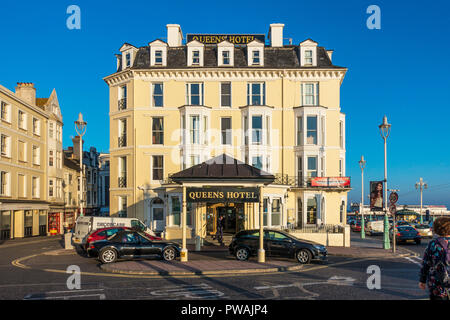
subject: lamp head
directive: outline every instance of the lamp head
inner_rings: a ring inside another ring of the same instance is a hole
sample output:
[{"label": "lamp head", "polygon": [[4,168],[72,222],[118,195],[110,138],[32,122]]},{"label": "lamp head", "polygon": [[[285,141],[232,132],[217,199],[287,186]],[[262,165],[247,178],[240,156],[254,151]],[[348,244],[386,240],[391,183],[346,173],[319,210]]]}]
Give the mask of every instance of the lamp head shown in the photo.
[{"label": "lamp head", "polygon": [[87,121],[86,123],[83,119],[82,113],[80,111],[77,121],[75,121],[76,130],[77,132],[80,136],[84,135],[84,134],[86,130]]},{"label": "lamp head", "polygon": [[367,161],[365,161],[363,156],[361,156],[361,160],[358,162],[360,166],[361,169],[364,169],[366,162]]},{"label": "lamp head", "polygon": [[383,121],[381,125],[379,125],[380,131],[381,134],[383,138],[387,138],[388,137],[390,132],[391,124],[389,124],[386,116],[384,116],[383,119]]}]

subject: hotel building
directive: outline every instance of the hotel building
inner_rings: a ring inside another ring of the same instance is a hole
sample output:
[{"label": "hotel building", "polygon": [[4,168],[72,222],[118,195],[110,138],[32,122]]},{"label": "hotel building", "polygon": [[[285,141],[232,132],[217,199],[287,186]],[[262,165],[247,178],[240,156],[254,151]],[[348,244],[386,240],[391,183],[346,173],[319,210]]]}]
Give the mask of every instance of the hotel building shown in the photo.
[{"label": "hotel building", "polygon": [[183,35],[180,25],[168,24],[166,41],[155,40],[139,48],[125,42],[117,55],[117,67],[114,73],[104,78],[109,87],[110,111],[110,215],[137,217],[168,239],[181,238],[183,229],[183,208],[186,212],[187,238],[199,235],[203,237],[215,232],[217,217],[222,214],[225,218],[225,232],[234,233],[242,229],[260,228],[261,216],[263,226],[282,229],[322,225],[344,225],[346,221],[347,193],[350,189],[350,181],[345,172],[345,114],[341,112],[340,87],[348,69],[332,64],[333,51],[326,49],[310,38],[296,45],[283,43],[283,24],[270,24],[267,44],[265,35]]}]

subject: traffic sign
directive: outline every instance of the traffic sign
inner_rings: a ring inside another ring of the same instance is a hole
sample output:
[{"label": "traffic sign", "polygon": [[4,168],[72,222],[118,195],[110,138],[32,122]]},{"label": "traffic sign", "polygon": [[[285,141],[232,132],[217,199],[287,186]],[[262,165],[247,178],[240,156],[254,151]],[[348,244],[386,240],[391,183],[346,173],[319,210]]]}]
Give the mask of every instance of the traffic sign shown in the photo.
[{"label": "traffic sign", "polygon": [[389,210],[391,214],[395,214],[397,210],[396,211],[396,206],[395,204],[391,204],[389,208]]},{"label": "traffic sign", "polygon": [[398,194],[396,192],[392,192],[389,197],[390,203],[393,204],[397,202],[398,200]]}]

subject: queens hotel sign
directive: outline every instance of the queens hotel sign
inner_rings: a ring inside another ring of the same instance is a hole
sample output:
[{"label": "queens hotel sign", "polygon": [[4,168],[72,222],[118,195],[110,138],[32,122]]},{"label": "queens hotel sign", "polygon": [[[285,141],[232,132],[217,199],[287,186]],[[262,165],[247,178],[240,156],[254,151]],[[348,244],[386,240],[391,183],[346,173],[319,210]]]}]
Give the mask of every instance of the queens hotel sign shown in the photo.
[{"label": "queens hotel sign", "polygon": [[249,43],[255,40],[262,41],[260,42],[265,43],[265,35],[261,34],[236,34],[224,35],[218,34],[220,35],[208,34],[187,34],[187,42],[194,41],[194,40],[200,42],[204,44],[217,44],[223,41],[227,41],[234,44],[240,44],[244,45]]},{"label": "queens hotel sign", "polygon": [[232,203],[255,202],[260,202],[260,193],[258,188],[252,188],[224,187],[216,188],[212,187],[208,188],[199,188],[188,187],[186,190],[187,202],[198,202],[221,203]]}]

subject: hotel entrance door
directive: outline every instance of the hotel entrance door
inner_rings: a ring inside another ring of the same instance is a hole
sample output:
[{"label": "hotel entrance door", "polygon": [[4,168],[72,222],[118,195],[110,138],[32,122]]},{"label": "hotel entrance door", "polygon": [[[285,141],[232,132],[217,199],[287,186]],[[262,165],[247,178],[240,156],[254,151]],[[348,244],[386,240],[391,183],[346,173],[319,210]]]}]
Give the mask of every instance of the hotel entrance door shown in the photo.
[{"label": "hotel entrance door", "polygon": [[216,234],[217,230],[217,222],[220,216],[223,216],[223,233],[229,233],[234,234],[244,229],[244,222],[245,218],[244,213],[244,208],[243,204],[236,203],[238,204],[230,204],[226,205],[222,204],[212,205],[208,205],[207,210],[207,223],[206,225],[208,234]]}]

